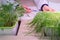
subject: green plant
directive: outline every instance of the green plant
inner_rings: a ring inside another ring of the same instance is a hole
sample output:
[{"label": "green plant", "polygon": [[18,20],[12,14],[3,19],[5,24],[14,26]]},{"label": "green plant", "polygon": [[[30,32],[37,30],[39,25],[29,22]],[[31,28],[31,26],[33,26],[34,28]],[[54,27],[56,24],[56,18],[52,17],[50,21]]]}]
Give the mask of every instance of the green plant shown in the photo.
[{"label": "green plant", "polygon": [[[43,28],[49,28],[54,29],[51,31],[55,32],[51,34],[55,35],[57,32],[59,37],[60,33],[60,12],[54,12],[56,13],[50,12],[40,12],[38,13],[37,14],[33,20],[31,20],[33,21],[29,23],[30,27],[35,29],[32,30],[36,32],[36,33],[40,33],[41,32]],[[45,31],[45,30],[44,29],[44,31]],[[48,31],[48,30],[47,29],[47,31]]]},{"label": "green plant", "polygon": [[17,13],[19,17],[23,16],[23,15],[25,12],[24,7],[23,9],[22,5],[18,6],[17,5],[16,12]]},{"label": "green plant", "polygon": [[17,15],[13,9],[13,5],[11,4],[7,5],[2,5],[0,8],[0,27],[11,27],[16,23],[18,15],[17,17]]},{"label": "green plant", "polygon": [[18,19],[18,17],[24,16],[23,15],[23,14],[25,11],[21,4],[19,6],[18,5],[14,11],[13,5],[14,7],[14,5],[10,3],[7,5],[3,5],[3,3],[0,7],[0,27],[11,27],[15,24]]}]

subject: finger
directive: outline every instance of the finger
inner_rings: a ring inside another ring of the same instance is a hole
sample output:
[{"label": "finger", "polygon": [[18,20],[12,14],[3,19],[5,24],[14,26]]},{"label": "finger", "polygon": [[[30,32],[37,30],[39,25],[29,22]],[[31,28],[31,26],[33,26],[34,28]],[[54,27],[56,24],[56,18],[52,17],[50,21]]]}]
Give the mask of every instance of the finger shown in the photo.
[{"label": "finger", "polygon": [[53,9],[50,9],[50,12],[57,12]]},{"label": "finger", "polygon": [[52,11],[55,11],[53,8]]}]

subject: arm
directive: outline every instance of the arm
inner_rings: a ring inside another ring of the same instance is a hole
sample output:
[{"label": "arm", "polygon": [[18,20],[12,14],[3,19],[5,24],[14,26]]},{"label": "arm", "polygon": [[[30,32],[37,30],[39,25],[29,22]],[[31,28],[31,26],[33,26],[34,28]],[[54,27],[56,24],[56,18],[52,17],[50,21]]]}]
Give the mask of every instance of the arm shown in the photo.
[{"label": "arm", "polygon": [[48,4],[46,0],[34,0],[34,1],[38,8],[39,9],[41,10],[42,4],[44,7],[45,3],[47,6]]},{"label": "arm", "polygon": [[56,11],[50,7],[49,8],[48,1],[46,0],[34,0],[40,12],[41,11]]},{"label": "arm", "polygon": [[40,0],[40,6],[41,4],[40,9],[40,11],[46,11],[55,12],[55,10],[50,7],[49,6],[47,0]]},{"label": "arm", "polygon": [[47,0],[39,0],[39,7],[38,7],[40,11],[43,11],[43,7],[46,6],[48,6],[48,4]]}]

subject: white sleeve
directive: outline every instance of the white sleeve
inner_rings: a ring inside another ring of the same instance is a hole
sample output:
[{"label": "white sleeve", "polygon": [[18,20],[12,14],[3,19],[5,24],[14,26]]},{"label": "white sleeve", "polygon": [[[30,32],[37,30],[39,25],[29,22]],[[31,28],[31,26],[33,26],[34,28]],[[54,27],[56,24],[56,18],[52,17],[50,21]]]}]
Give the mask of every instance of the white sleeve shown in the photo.
[{"label": "white sleeve", "polygon": [[44,4],[48,4],[48,1],[46,0],[34,0],[34,1],[36,4],[39,10],[40,8],[41,10],[41,6]]}]

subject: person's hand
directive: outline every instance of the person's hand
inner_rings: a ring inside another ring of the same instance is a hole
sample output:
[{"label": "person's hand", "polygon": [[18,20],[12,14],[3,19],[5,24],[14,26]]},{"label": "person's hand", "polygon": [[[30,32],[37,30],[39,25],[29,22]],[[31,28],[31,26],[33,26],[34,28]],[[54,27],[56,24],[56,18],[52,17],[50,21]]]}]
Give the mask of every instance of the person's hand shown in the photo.
[{"label": "person's hand", "polygon": [[30,13],[31,11],[30,7],[29,9],[28,6],[24,5],[23,5],[23,7],[27,13]]},{"label": "person's hand", "polygon": [[43,11],[47,11],[54,12],[56,11],[48,6],[44,5],[43,10]]}]

